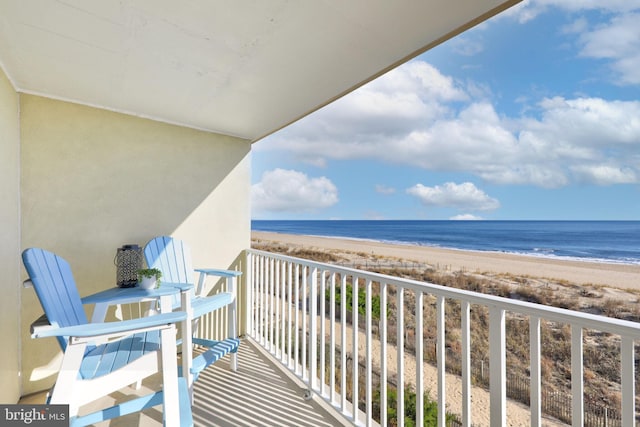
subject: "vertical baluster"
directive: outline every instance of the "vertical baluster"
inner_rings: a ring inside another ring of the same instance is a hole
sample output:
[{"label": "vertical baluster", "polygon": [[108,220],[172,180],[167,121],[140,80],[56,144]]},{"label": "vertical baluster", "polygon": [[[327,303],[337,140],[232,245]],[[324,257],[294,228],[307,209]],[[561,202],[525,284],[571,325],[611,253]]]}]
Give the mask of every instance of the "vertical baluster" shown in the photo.
[{"label": "vertical baluster", "polygon": [[245,317],[246,321],[245,328],[247,335],[251,336],[255,339],[257,334],[255,328],[256,323],[255,318],[257,312],[254,298],[257,293],[255,288],[256,284],[256,272],[255,268],[256,256],[248,252],[247,253],[247,269],[248,273],[244,280],[246,280],[247,295],[246,304]]},{"label": "vertical baluster", "polygon": [[326,274],[326,270],[322,270],[321,276],[319,298],[320,308],[318,318],[319,323],[320,321],[320,338],[319,349],[320,355],[319,372],[318,372],[320,381],[319,384],[321,396],[325,396],[325,391],[326,353],[325,349],[326,335],[325,314]]},{"label": "vertical baluster", "polygon": [[241,262],[240,270],[244,272],[244,277],[239,277],[236,282],[236,288],[237,308],[238,320],[237,327],[238,336],[244,336],[248,337],[252,336],[251,329],[251,318],[248,313],[250,310],[251,305],[252,283],[253,274],[251,260],[252,256],[248,252],[244,252],[244,258]]},{"label": "vertical baluster", "polygon": [[255,271],[254,278],[254,286],[255,290],[254,295],[254,325],[255,337],[258,343],[260,342],[261,330],[260,310],[261,306],[261,292],[260,288],[261,278],[261,270],[260,265],[262,256],[256,256],[254,259],[254,267]]},{"label": "vertical baluster", "polygon": [[302,379],[308,379],[307,366],[307,317],[308,301],[307,297],[308,273],[308,267],[302,266],[301,276],[302,278],[302,329],[301,333],[302,337],[301,361],[302,367]]},{"label": "vertical baluster", "polygon": [[266,335],[267,347],[270,352],[272,350],[273,340],[272,328],[273,324],[272,320],[273,294],[273,269],[274,259],[270,258],[268,263],[267,272],[266,307]]},{"label": "vertical baluster", "polygon": [[623,336],[621,339],[621,383],[622,405],[622,427],[633,426],[635,422],[635,361],[634,340],[630,337]]},{"label": "vertical baluster", "polygon": [[343,273],[341,276],[341,366],[341,409],[343,413],[345,413],[347,400],[346,385],[347,385],[346,378],[346,357],[347,349],[346,336],[347,332],[346,325],[347,324],[346,313],[347,302],[346,295],[346,288],[347,276]]},{"label": "vertical baluster", "polygon": [[399,287],[397,291],[397,371],[397,427],[404,427],[404,356],[404,294],[403,296],[404,288]]},{"label": "vertical baluster", "polygon": [[280,267],[281,274],[280,285],[281,289],[280,296],[280,307],[281,319],[280,334],[281,339],[280,356],[281,361],[284,361],[286,358],[286,304],[288,297],[286,294],[286,261],[282,260],[281,263],[281,269]]},{"label": "vertical baluster", "polygon": [[468,301],[461,301],[461,321],[462,361],[462,423],[463,427],[471,427],[471,359],[470,355],[471,351],[470,324],[470,305]]},{"label": "vertical baluster", "polygon": [[423,338],[424,334],[423,330],[424,312],[423,292],[415,291],[416,306],[415,307],[415,347],[416,369],[416,426],[423,426],[424,421],[424,342]]},{"label": "vertical baluster", "polygon": [[446,423],[446,357],[445,352],[446,348],[445,335],[445,300],[443,296],[438,296],[436,305],[437,327],[437,349],[438,393],[438,420],[437,425],[441,427],[445,427]]},{"label": "vertical baluster", "polygon": [[260,341],[263,346],[266,347],[266,343],[265,318],[265,300],[266,296],[265,287],[265,267],[266,261],[264,257],[261,257],[260,264]]},{"label": "vertical baluster", "polygon": [[491,306],[489,308],[490,324],[489,329],[490,361],[490,423],[491,427],[503,427],[506,423],[506,355],[505,332],[505,311],[499,307]]},{"label": "vertical baluster", "polygon": [[[297,304],[297,296],[294,300],[293,296],[292,283],[293,285],[292,276],[292,263],[287,261],[287,278],[288,310],[288,320],[287,347],[288,351],[287,366],[291,368],[292,366],[292,326],[294,322],[293,317],[292,319],[293,313],[294,304]],[[297,319],[296,321],[296,332],[297,330]]]},{"label": "vertical baluster", "polygon": [[[330,402],[332,405],[335,401],[335,366],[336,362],[335,357],[336,345],[335,338],[336,334],[335,321],[335,308],[336,304],[335,297],[335,288],[336,284],[335,280],[336,272],[331,273],[330,286],[330,296],[329,300],[330,318],[330,373],[329,371],[330,379]],[[344,319],[342,319],[343,323]]]},{"label": "vertical baluster", "polygon": [[265,257],[264,262],[263,271],[264,277],[263,288],[262,301],[263,311],[262,315],[263,329],[262,333],[264,342],[264,347],[268,348],[269,343],[268,342],[269,333],[268,335],[268,303],[269,271],[269,267],[270,259]]},{"label": "vertical baluster", "polygon": [[302,373],[303,372],[299,371],[300,363],[300,327],[299,323],[300,315],[300,271],[299,264],[295,263],[295,275],[294,279],[295,289],[295,316],[294,320],[295,324],[294,330],[295,328],[295,350],[294,354],[295,366],[295,372],[299,372],[302,377]]},{"label": "vertical baluster", "polygon": [[381,427],[387,427],[387,391],[388,387],[387,380],[387,284],[383,282],[380,285],[380,345],[381,350],[380,385],[380,406],[381,410],[380,417],[380,423]]},{"label": "vertical baluster", "polygon": [[353,318],[352,327],[352,343],[353,365],[353,371],[352,386],[353,394],[352,398],[353,410],[353,419],[356,423],[358,419],[359,383],[359,377],[358,373],[359,369],[358,340],[358,301],[359,303],[358,292],[359,278],[356,276],[352,276],[352,320]]},{"label": "vertical baluster", "polygon": [[541,363],[540,318],[536,316],[530,316],[530,331],[530,395],[531,427],[541,427]]},{"label": "vertical baluster", "polygon": [[277,359],[279,357],[278,352],[280,348],[280,339],[279,335],[280,319],[279,302],[280,292],[280,260],[275,260],[274,265],[274,295],[273,299],[274,325],[274,354]]},{"label": "vertical baluster", "polygon": [[371,426],[373,421],[372,406],[372,343],[372,283],[371,279],[367,279],[365,287],[365,310],[366,344],[365,353],[366,373],[365,386],[366,408],[366,425]]},{"label": "vertical baluster", "polygon": [[573,426],[582,426],[584,421],[583,419],[584,409],[584,402],[583,367],[583,334],[581,326],[573,324],[571,327],[571,369],[572,409],[571,417]]},{"label": "vertical baluster", "polygon": [[309,328],[310,332],[309,353],[309,371],[310,379],[309,383],[311,389],[316,389],[317,373],[317,345],[318,341],[317,336],[317,317],[318,297],[317,268],[309,268],[310,274],[310,319]]}]

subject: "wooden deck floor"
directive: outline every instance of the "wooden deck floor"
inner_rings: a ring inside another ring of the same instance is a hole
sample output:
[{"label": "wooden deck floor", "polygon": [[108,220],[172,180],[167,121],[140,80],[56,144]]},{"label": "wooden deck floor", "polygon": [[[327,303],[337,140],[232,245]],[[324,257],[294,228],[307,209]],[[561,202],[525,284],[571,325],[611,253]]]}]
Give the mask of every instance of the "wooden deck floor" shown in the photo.
[{"label": "wooden deck floor", "polygon": [[[195,391],[195,403],[193,409],[194,422],[196,426],[293,426],[310,427],[339,426],[344,424],[315,399],[308,401],[304,400],[303,396],[305,389],[277,366],[274,361],[250,340],[243,340],[238,355],[239,368],[237,372],[232,372],[229,368],[229,360],[228,356],[205,370],[197,381]],[[153,427],[162,425],[161,407],[148,409],[140,414],[134,414],[98,424],[100,426],[116,426],[129,427],[136,426]],[[132,388],[113,394],[99,402],[99,406],[103,407],[138,393]],[[20,403],[44,403],[44,393],[23,398]],[[142,385],[142,391],[155,385],[152,380]]]}]

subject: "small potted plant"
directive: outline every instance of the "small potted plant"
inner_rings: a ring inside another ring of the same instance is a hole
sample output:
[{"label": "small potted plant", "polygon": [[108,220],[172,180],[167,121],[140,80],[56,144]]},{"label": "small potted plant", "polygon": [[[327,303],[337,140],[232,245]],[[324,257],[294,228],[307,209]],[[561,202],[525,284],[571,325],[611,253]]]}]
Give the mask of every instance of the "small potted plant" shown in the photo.
[{"label": "small potted plant", "polygon": [[141,269],[137,270],[138,280],[138,286],[144,289],[158,288],[160,285],[160,278],[162,277],[162,273],[159,269],[155,268],[149,269]]}]

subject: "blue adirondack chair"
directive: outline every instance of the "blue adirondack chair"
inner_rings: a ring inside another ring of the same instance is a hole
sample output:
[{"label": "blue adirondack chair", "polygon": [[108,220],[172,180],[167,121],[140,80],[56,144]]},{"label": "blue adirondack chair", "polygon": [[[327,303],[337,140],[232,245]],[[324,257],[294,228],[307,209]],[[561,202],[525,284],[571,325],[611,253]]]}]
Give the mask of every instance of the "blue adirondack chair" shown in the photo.
[{"label": "blue adirondack chair", "polygon": [[[195,291],[191,290],[189,295],[190,301],[188,315],[192,320],[194,334],[190,337],[182,337],[183,372],[187,370],[191,375],[185,375],[190,390],[193,394],[193,384],[201,371],[227,354],[231,352],[231,367],[234,372],[237,368],[237,350],[240,342],[237,336],[237,322],[236,299],[234,281],[242,273],[234,270],[214,269],[194,269],[192,265],[191,254],[189,247],[185,242],[168,236],[159,236],[149,241],[144,248],[144,254],[146,262],[149,268],[157,268],[161,270],[163,283],[185,283],[195,285],[194,277],[196,272],[200,273],[199,280]],[[197,337],[198,319],[206,314],[210,313],[228,306],[228,338],[220,340],[210,340]],[[225,277],[227,281],[227,290],[211,296],[205,295],[205,281],[207,276]],[[184,350],[194,344],[207,349],[193,358],[193,352]],[[184,302],[175,301],[175,307],[185,306]]]},{"label": "blue adirondack chair", "polygon": [[[163,417],[166,426],[193,426],[190,403],[186,381],[178,377],[176,358],[175,324],[186,319],[186,312],[175,312],[120,322],[88,323],[69,264],[63,258],[42,249],[31,248],[23,251],[22,258],[31,283],[34,287],[45,314],[32,325],[32,338],[56,337],[63,352],[62,365],[49,399],[48,404],[69,404],[70,426],[83,426],[135,412],[158,405],[163,405]],[[162,373],[163,389],[146,396],[137,397],[120,404],[78,417],[80,407],[141,380],[158,372]]]}]

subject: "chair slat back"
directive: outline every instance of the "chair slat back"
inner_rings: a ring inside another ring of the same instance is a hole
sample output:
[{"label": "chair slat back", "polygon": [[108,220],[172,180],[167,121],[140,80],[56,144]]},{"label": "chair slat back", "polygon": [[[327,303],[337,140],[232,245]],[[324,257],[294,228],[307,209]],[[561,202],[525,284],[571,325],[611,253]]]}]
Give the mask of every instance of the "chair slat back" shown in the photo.
[{"label": "chair slat back", "polygon": [[[50,323],[62,327],[88,323],[70,266],[66,260],[48,251],[37,248],[31,248],[24,250],[22,255],[24,266],[35,289],[38,298]],[[62,337],[56,337],[63,351],[66,349],[66,339]]]},{"label": "chair slat back", "polygon": [[148,242],[144,249],[144,253],[145,259],[149,268],[158,268],[163,272],[161,281],[180,283],[189,283],[194,284],[194,272],[192,264],[190,250],[186,244],[182,241],[168,236],[159,236]]}]

